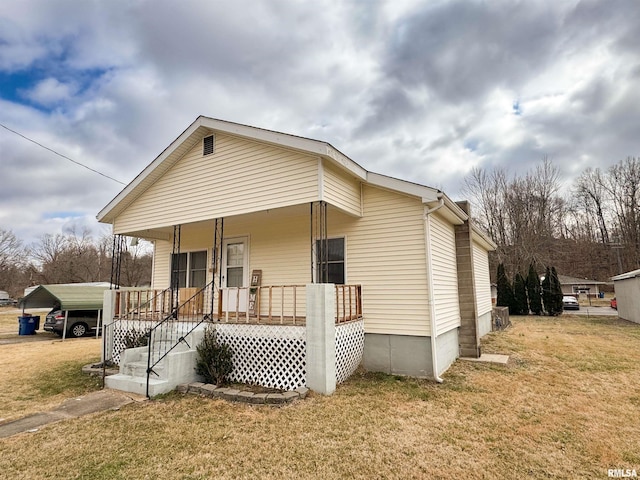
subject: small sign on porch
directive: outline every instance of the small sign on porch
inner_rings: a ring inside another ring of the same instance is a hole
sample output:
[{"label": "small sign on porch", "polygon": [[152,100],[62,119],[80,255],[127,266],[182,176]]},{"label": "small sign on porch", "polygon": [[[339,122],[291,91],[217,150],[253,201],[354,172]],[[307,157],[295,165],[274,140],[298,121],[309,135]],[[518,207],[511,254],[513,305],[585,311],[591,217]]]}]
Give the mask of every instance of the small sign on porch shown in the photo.
[{"label": "small sign on porch", "polygon": [[250,316],[255,316],[257,312],[258,300],[258,289],[257,287],[261,286],[261,282],[262,270],[253,270],[251,275],[251,279],[249,293],[249,303],[248,307]]}]

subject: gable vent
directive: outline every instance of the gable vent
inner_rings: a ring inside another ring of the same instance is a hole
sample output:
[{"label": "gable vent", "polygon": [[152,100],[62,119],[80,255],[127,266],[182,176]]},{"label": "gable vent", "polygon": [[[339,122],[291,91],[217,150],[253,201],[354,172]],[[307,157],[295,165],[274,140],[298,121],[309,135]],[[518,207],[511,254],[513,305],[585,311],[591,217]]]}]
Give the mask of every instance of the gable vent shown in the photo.
[{"label": "gable vent", "polygon": [[203,138],[203,155],[209,155],[214,153],[214,135],[211,135]]}]

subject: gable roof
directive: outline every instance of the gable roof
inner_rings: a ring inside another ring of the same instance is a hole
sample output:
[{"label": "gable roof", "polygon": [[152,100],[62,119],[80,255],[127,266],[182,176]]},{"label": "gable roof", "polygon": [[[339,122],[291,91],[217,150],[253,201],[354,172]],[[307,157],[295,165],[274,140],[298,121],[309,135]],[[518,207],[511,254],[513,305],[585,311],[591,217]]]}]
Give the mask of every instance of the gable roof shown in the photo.
[{"label": "gable roof", "polygon": [[443,192],[430,187],[382,175],[369,172],[330,144],[326,142],[222,120],[199,116],[193,123],[96,215],[99,221],[109,223],[124,210],[174,165],[207,134],[214,130],[254,140],[319,156],[328,160],[339,168],[369,184],[420,197],[426,202],[436,202]]},{"label": "gable roof", "polygon": [[[447,216],[455,223],[461,223],[469,218],[466,212],[440,190],[423,185],[368,171],[327,142],[203,116],[199,117],[96,215],[99,222],[110,223],[173,166],[206,135],[214,131],[218,131],[253,140],[318,156],[327,160],[342,170],[370,185],[421,198],[423,203],[428,204],[443,201],[446,207]],[[476,232],[486,243],[488,249],[496,249],[495,245],[486,233],[474,228]]]}]

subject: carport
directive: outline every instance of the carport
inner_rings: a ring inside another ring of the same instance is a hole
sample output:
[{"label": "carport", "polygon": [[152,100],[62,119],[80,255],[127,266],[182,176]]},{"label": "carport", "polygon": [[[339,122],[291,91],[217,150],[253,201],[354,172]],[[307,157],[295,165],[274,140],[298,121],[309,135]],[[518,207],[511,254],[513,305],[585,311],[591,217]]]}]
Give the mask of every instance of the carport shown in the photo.
[{"label": "carport", "polygon": [[104,293],[110,287],[102,286],[72,285],[41,285],[21,299],[19,303],[23,310],[30,308],[52,308],[59,305],[61,310],[65,312],[65,316],[62,340],[66,338],[68,315],[68,311],[87,310],[98,310],[98,321],[96,331],[96,338],[98,335],[101,327]]}]

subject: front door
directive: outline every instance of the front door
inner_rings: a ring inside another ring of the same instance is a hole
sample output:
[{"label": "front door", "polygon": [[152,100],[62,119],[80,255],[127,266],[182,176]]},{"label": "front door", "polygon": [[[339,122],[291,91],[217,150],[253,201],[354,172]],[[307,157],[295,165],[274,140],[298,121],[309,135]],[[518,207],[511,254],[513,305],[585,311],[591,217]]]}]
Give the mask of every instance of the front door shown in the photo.
[{"label": "front door", "polygon": [[231,312],[237,311],[246,313],[247,309],[247,303],[248,289],[238,289],[237,287],[248,287],[248,242],[246,236],[245,238],[229,239],[223,241],[222,284],[223,290],[223,310]]}]

